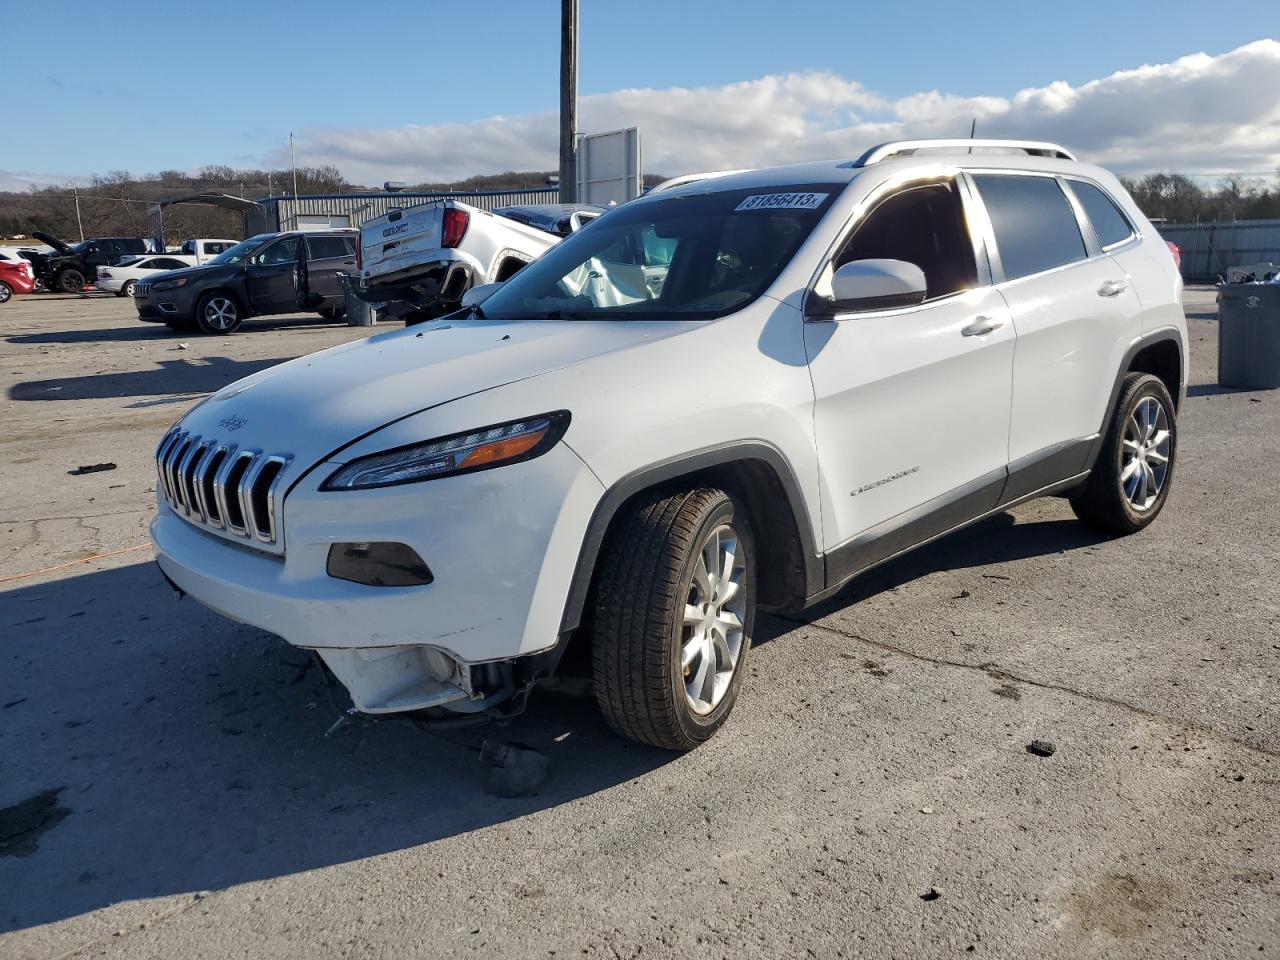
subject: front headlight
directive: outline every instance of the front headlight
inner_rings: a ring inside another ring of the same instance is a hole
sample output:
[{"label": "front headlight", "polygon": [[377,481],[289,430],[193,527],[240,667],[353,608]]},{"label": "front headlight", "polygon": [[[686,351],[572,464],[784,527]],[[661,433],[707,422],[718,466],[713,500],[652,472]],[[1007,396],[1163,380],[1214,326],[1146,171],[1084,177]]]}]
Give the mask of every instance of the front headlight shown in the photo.
[{"label": "front headlight", "polygon": [[558,411],[394,449],[362,458],[340,468],[325,481],[321,488],[326,491],[362,489],[418,482],[445,476],[454,476],[532,459],[541,455],[555,445],[564,434],[570,421],[569,411]]},{"label": "front headlight", "polygon": [[151,288],[155,291],[162,291],[180,288],[187,284],[189,278],[177,278],[179,279],[156,281]]}]

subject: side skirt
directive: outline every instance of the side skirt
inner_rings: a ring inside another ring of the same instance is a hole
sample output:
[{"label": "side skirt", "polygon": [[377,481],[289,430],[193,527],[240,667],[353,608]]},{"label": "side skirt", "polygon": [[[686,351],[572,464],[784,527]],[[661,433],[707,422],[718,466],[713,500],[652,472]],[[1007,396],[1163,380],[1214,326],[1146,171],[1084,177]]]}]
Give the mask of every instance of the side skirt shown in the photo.
[{"label": "side skirt", "polygon": [[1090,437],[1061,444],[1017,461],[1007,470],[993,472],[947,495],[879,524],[826,555],[827,586],[821,591],[805,599],[804,606],[810,606],[834,595],[858,575],[915,549],[1030,500],[1067,491],[1088,478],[1096,437]]}]

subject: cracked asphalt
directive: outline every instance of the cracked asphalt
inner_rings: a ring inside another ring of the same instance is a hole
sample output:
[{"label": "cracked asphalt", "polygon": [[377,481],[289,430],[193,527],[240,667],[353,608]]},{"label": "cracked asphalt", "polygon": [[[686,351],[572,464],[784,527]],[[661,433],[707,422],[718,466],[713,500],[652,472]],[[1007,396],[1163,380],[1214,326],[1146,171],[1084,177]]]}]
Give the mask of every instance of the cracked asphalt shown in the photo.
[{"label": "cracked asphalt", "polygon": [[[436,737],[399,723],[359,724],[325,737],[336,716],[324,679],[300,650],[175,598],[152,566],[144,538],[153,500],[151,450],[166,426],[207,392],[261,367],[370,332],[293,317],[250,326],[230,338],[177,337],[134,321],[130,302],[110,297],[20,297],[0,309],[0,531],[0,954],[6,958],[103,957],[1047,957],[1258,957],[1280,953],[1280,540],[1280,392],[1223,391],[1216,386],[1213,290],[1188,290],[1193,368],[1173,491],[1161,520],[1139,536],[1111,541],[1086,531],[1057,499],[1025,505],[875,570],[800,619],[762,618],[735,718],[710,745],[680,757],[616,740],[586,699],[547,693],[507,729],[459,728]],[[486,735],[526,742],[550,755],[551,777],[538,797],[502,800],[481,790],[475,753]],[[117,469],[72,477],[76,467],[108,462]],[[1050,757],[1027,751],[1033,739],[1053,744]]]}]

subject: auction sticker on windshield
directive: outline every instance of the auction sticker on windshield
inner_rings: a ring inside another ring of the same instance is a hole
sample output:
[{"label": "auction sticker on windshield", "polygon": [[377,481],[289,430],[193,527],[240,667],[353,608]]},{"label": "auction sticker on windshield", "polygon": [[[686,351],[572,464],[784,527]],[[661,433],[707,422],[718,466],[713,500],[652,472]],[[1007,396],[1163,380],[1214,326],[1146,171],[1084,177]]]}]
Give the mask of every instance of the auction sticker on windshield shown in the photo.
[{"label": "auction sticker on windshield", "polygon": [[769,209],[816,209],[828,198],[828,193],[794,192],[790,193],[755,195],[744,198],[734,210],[738,211]]}]

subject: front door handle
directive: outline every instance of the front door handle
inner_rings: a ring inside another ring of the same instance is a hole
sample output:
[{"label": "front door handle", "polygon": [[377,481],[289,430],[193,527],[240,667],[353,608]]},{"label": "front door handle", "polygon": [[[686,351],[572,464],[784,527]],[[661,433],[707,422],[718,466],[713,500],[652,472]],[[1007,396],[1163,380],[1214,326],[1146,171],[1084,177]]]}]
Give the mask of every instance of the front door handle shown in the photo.
[{"label": "front door handle", "polygon": [[1105,280],[1099,287],[1097,291],[1098,295],[1104,297],[1115,297],[1122,293],[1126,290],[1128,285],[1126,281],[1114,280]]},{"label": "front door handle", "polygon": [[963,336],[984,336],[998,329],[1003,326],[1003,322],[986,316],[978,316],[973,318],[969,324],[962,328],[961,332]]}]

